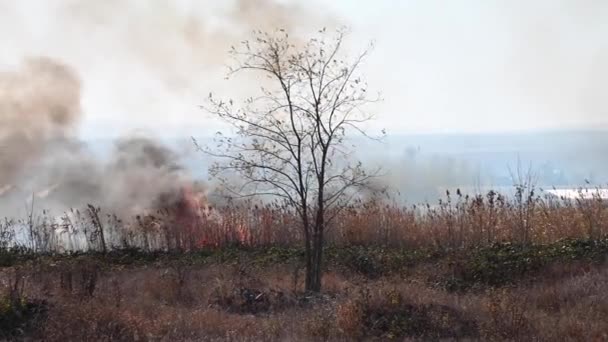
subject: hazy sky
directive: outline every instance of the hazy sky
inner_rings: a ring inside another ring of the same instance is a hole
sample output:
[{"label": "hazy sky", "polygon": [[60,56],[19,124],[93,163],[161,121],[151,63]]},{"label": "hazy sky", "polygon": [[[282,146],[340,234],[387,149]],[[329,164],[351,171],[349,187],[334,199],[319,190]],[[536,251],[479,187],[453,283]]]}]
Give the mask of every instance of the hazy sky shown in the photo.
[{"label": "hazy sky", "polygon": [[371,87],[382,91],[385,101],[376,108],[379,126],[387,127],[390,132],[476,132],[522,130],[546,128],[599,127],[608,124],[608,0],[473,1],[391,0],[359,1],[349,0],[281,1],[277,5],[273,0],[207,1],[47,0],[0,0],[0,69],[17,69],[23,59],[32,56],[47,56],[72,66],[83,80],[83,116],[81,135],[91,137],[115,136],[138,128],[168,135],[188,135],[217,126],[197,108],[210,91],[228,96],[243,90],[223,79],[226,49],[244,39],[251,29],[281,25],[304,33],[322,27],[325,23],[350,25],[353,31],[349,42],[353,48],[363,48],[370,39],[376,40],[376,48],[364,69]]}]

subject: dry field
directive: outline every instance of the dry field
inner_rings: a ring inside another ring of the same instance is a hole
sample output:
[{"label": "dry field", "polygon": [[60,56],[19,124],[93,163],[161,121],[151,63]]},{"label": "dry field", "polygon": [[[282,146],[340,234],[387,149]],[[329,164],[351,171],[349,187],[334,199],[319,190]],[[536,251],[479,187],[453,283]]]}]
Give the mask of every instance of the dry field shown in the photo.
[{"label": "dry field", "polygon": [[[258,207],[245,205],[208,210],[194,220],[177,221],[168,219],[170,214],[142,217],[132,227],[115,219],[83,211],[79,222],[72,214],[69,228],[47,219],[30,220],[32,244],[12,247],[8,239],[19,223],[7,220],[3,224],[4,247],[0,255],[1,272],[0,337],[9,340],[79,341],[226,341],[476,340],[600,341],[608,339],[608,244],[607,209],[601,200],[562,201],[530,195],[508,199],[493,193],[471,199],[457,194],[433,206],[403,207],[379,201],[360,202],[342,213],[328,236],[322,294],[303,293],[302,253],[298,229],[287,209],[274,205]],[[80,251],[68,253],[49,232],[61,228],[86,237]]]}]

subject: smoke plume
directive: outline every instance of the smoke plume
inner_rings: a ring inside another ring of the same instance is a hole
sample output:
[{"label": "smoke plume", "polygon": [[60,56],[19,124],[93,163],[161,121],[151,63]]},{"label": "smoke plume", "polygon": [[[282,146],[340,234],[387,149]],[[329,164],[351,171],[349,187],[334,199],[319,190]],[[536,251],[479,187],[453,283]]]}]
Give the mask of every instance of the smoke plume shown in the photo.
[{"label": "smoke plume", "polygon": [[[250,96],[249,90],[258,88],[259,80],[248,79],[237,86],[223,81],[227,71],[229,49],[251,35],[252,30],[272,30],[283,28],[290,31],[292,37],[306,36],[324,26],[337,26],[332,16],[312,12],[311,7],[291,1],[269,0],[194,1],[190,0],[130,1],[113,0],[88,2],[65,0],[43,2],[26,0],[17,2],[0,0],[0,40],[6,55],[0,56],[0,64],[15,63],[27,56],[44,55],[63,61],[75,69],[83,81],[82,105],[85,118],[82,123],[82,132],[90,136],[110,135],[116,137],[137,129],[159,132],[159,127],[163,127],[162,134],[170,133],[175,136],[188,136],[210,128],[198,106],[209,91],[228,94],[236,99]],[[97,128],[100,124],[109,129],[100,132]]]},{"label": "smoke plume", "polygon": [[7,71],[0,73],[0,184],[4,186],[8,185],[22,172],[45,153],[54,144],[61,140],[69,139],[81,114],[80,105],[80,81],[70,68],[47,58],[28,59],[18,71]]},{"label": "smoke plume", "polygon": [[[67,0],[48,2],[29,1],[15,2],[0,0],[0,39],[9,55],[0,57],[0,66],[14,64],[25,58],[25,62],[0,74],[0,214],[13,216],[33,199],[35,207],[59,210],[93,204],[115,212],[134,213],[175,200],[184,193],[204,193],[183,165],[182,152],[166,147],[152,134],[135,136],[130,133],[134,128],[148,129],[152,126],[189,122],[198,127],[205,127],[204,117],[198,106],[209,90],[224,91],[210,80],[221,80],[225,74],[229,47],[237,44],[253,30],[288,29],[297,37],[299,32],[315,29],[334,21],[330,19],[311,19],[310,11],[296,4],[271,0],[218,2],[206,1],[162,1],[148,2],[111,0],[99,2],[86,2]],[[90,140],[90,133],[116,137],[108,158],[101,159],[85,141]],[[114,129],[91,128],[91,122],[106,123],[108,116],[121,121],[108,123]],[[237,97],[248,86],[245,82],[229,91]],[[50,57],[28,58],[40,54]],[[45,13],[43,19],[36,13]]]},{"label": "smoke plume", "polygon": [[172,196],[177,196],[183,187],[193,187],[190,178],[180,165],[179,154],[151,138],[144,136],[133,136],[116,140],[109,160],[100,160],[92,155],[87,145],[77,139],[76,127],[81,117],[81,84],[74,71],[67,66],[49,58],[28,59],[18,70],[3,72],[0,76],[0,191],[0,205],[4,214],[10,214],[24,204],[30,197],[45,209],[65,210],[71,207],[78,208],[90,202],[121,214],[128,214],[153,208],[161,197],[170,201]]}]

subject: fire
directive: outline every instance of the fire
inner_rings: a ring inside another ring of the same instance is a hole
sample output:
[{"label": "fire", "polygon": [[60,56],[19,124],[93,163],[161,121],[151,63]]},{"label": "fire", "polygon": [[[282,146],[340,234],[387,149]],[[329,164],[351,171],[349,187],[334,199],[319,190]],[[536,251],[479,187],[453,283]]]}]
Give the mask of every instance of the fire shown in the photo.
[{"label": "fire", "polygon": [[192,241],[193,248],[199,248],[222,245],[222,239],[228,238],[224,232],[235,232],[230,239],[241,245],[247,245],[251,244],[252,240],[251,228],[247,221],[241,217],[235,220],[220,214],[217,210],[213,210],[210,206],[204,191],[196,188],[191,185],[186,185],[181,188],[179,199],[176,203],[175,215],[176,219],[177,227],[184,238],[188,241]]},{"label": "fire", "polygon": [[185,186],[180,189],[180,195],[176,205],[176,216],[177,222],[180,228],[187,237],[195,235],[201,222],[202,216],[202,206],[204,202],[204,198],[202,194],[195,192],[190,186]]},{"label": "fire", "polygon": [[[252,227],[259,219],[257,212],[250,212],[238,207],[229,207],[218,210],[211,206],[207,197],[206,188],[195,182],[188,180],[179,180],[172,190],[161,195],[149,204],[141,203],[134,201],[127,207],[119,208],[119,212],[114,212],[112,208],[104,208],[100,206],[103,213],[103,218],[116,214],[116,221],[102,223],[108,230],[111,225],[117,223],[119,235],[114,236],[115,240],[107,243],[119,246],[127,238],[132,244],[140,246],[145,249],[193,250],[220,246],[226,243],[236,243],[242,245],[250,245],[255,241]],[[66,218],[75,225],[89,224],[85,208],[66,209],[54,218],[58,228],[55,233],[59,235],[66,233],[61,229]],[[37,198],[52,201],[61,189],[62,185],[55,184],[33,194]],[[0,190],[0,194],[12,191],[12,186],[2,186]]]}]

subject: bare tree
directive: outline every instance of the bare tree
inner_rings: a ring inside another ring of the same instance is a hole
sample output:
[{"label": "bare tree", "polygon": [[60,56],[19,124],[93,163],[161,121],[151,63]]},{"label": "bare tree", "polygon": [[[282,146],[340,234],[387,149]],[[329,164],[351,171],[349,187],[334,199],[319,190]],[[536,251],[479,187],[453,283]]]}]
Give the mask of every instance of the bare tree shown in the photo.
[{"label": "bare tree", "polygon": [[[374,117],[362,107],[377,100],[367,95],[367,84],[358,76],[359,68],[370,51],[371,46],[351,61],[342,60],[340,56],[344,47],[345,30],[337,30],[334,36],[322,29],[318,37],[305,42],[293,41],[283,29],[272,33],[256,32],[252,41],[245,41],[237,48],[233,47],[230,52],[236,63],[228,76],[245,71],[259,72],[269,80],[268,87],[261,87],[259,96],[247,99],[243,106],[236,106],[232,100],[224,101],[216,99],[210,94],[209,105],[203,108],[230,125],[235,131],[230,134],[217,133],[214,146],[198,147],[219,160],[210,169],[210,174],[222,181],[225,189],[235,196],[271,196],[285,202],[300,217],[305,243],[306,267],[305,287],[307,291],[320,292],[324,235],[331,222],[358,194],[358,189],[365,186],[371,178],[377,175],[379,170],[367,172],[359,162],[351,162],[353,146],[347,139],[350,133],[359,133],[370,139],[379,140],[384,134],[374,137],[366,133],[364,124]],[[237,185],[226,176],[237,173],[243,182]]]}]

